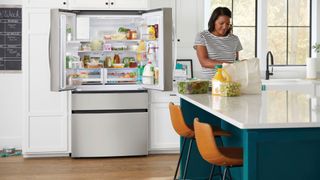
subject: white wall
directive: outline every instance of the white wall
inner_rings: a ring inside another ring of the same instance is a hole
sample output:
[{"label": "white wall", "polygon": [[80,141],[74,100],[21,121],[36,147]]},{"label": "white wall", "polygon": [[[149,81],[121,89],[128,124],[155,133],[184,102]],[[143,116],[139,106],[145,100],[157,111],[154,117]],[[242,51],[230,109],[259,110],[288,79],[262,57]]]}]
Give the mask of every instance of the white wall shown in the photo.
[{"label": "white wall", "polygon": [[[4,147],[11,147],[22,148],[22,140],[23,112],[23,106],[22,99],[23,101],[22,92],[22,72],[8,72],[2,71],[0,74],[0,149]],[[21,5],[23,0],[1,0],[0,5],[16,5]]]}]

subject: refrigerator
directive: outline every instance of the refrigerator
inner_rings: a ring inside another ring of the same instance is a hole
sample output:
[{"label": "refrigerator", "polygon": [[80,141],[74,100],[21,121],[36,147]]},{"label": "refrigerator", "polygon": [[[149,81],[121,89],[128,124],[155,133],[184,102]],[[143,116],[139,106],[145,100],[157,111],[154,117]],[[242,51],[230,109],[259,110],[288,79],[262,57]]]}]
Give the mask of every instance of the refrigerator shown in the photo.
[{"label": "refrigerator", "polygon": [[49,53],[51,84],[51,91],[72,91],[71,144],[71,157],[98,157],[144,155],[148,155],[148,90],[172,91],[172,68],[173,64],[172,53],[172,8],[165,8],[146,11],[81,10],[51,9],[51,22],[49,40]]}]

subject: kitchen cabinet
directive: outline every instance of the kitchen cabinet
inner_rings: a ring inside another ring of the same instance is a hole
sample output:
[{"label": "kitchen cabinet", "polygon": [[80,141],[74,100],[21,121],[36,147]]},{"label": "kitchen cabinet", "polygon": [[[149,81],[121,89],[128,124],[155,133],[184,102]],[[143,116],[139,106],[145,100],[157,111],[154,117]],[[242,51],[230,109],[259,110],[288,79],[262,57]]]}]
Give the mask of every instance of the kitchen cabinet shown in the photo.
[{"label": "kitchen cabinet", "polygon": [[207,25],[203,27],[204,19],[204,15],[203,11],[204,1],[194,0],[176,0],[175,10],[176,10],[175,18],[176,26],[175,36],[176,52],[176,59],[192,59],[193,63],[194,73],[195,77],[198,77],[199,73],[201,73],[201,66],[196,55],[196,53],[193,47],[195,38],[197,33],[203,30]]},{"label": "kitchen cabinet", "polygon": [[180,145],[179,146],[180,141],[180,137],[175,131],[171,123],[170,115],[168,106],[169,102],[174,102],[175,104],[179,104],[179,98],[177,97],[175,92],[169,91],[162,92],[156,91],[151,91],[150,94],[151,98],[150,99],[150,115],[149,120],[150,118],[149,129],[149,153],[165,153],[178,152]]},{"label": "kitchen cabinet", "polygon": [[89,4],[88,1],[84,0],[69,0],[70,6],[69,4],[69,9],[100,9],[119,10],[143,10],[148,9],[149,5],[148,7],[149,1],[147,0],[129,0],[131,1],[125,0],[91,0]]},{"label": "kitchen cabinet", "polygon": [[68,0],[37,0],[24,0],[23,3],[24,6],[30,8],[61,8],[68,8]]},{"label": "kitchen cabinet", "polygon": [[[69,139],[68,132],[70,115],[68,109],[68,94],[65,92],[50,92],[50,75],[48,53],[50,18],[50,8],[25,8],[23,12],[23,55],[22,53],[23,61],[23,75],[25,104],[24,115],[23,152],[24,157],[41,156],[50,156],[55,155],[64,156],[68,156],[69,152],[69,147],[68,143]],[[29,2],[30,1],[24,1],[24,5]],[[28,7],[29,3],[24,7]]]}]

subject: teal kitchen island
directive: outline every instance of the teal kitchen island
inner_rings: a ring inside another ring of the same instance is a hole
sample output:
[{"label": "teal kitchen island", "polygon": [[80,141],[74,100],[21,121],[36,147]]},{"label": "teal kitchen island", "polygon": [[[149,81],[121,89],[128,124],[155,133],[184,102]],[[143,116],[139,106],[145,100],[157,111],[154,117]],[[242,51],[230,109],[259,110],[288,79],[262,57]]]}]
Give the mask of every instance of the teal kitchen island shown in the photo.
[{"label": "teal kitchen island", "polygon": [[[320,118],[319,113],[320,109],[316,102],[316,99],[307,94],[295,92],[278,90],[280,91],[264,91],[259,95],[242,95],[238,97],[227,97],[213,96],[210,94],[200,94],[196,95],[190,94],[179,94],[181,106],[186,123],[191,125],[195,117],[199,117],[200,121],[209,123],[220,127],[231,132],[233,137],[223,137],[222,140],[225,147],[242,147],[244,163],[242,167],[231,168],[232,176],[234,180],[311,180],[320,179],[320,167],[318,164],[320,161]],[[205,179],[209,177],[211,165],[201,158],[196,145],[194,144],[191,150],[191,154],[187,174],[187,179]],[[185,165],[186,153],[185,153],[182,160],[181,169],[181,174],[183,174]],[[220,179],[217,176],[212,179]]]}]

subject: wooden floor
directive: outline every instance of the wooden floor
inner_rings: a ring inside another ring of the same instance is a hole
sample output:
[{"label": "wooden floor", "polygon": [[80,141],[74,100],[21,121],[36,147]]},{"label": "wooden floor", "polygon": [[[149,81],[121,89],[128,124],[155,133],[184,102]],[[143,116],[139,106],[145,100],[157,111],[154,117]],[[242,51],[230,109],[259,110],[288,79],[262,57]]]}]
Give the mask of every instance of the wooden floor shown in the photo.
[{"label": "wooden floor", "polygon": [[150,156],[138,157],[114,158],[89,158],[83,159],[61,158],[33,158],[25,159],[20,156],[18,157],[14,157],[0,158],[0,180],[48,180],[64,180],[68,179],[77,180],[87,179],[120,180],[133,180],[137,179],[152,180],[168,180],[173,178],[173,176],[178,158],[178,155],[148,155]]}]

